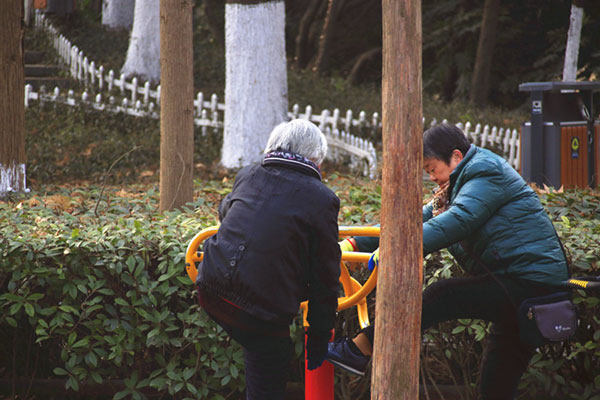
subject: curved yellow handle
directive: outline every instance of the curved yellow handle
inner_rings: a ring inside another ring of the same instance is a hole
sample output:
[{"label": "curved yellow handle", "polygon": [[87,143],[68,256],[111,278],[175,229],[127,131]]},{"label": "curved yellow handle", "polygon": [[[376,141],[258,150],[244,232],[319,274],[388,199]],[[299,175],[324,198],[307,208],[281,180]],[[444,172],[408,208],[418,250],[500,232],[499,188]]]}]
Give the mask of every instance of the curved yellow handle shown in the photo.
[{"label": "curved yellow handle", "polygon": [[215,234],[218,230],[218,226],[211,226],[213,227],[206,228],[194,236],[191,241],[190,241],[186,250],[185,264],[186,270],[189,276],[193,283],[195,283],[197,275],[197,269],[195,265],[196,262],[201,262],[203,258],[203,253],[198,251],[200,244],[207,238]]},{"label": "curved yellow handle", "polygon": [[[368,262],[372,253],[354,252],[342,252],[341,265],[340,281],[344,290],[345,297],[338,298],[338,312],[356,305],[357,307],[360,326],[365,327],[369,325],[366,297],[376,286],[377,274],[377,268],[375,268],[363,286],[350,275],[344,261],[355,262]],[[201,243],[207,238],[218,232],[218,226],[213,226],[203,230],[193,237],[187,246],[185,261],[186,270],[192,282],[195,282],[197,275],[197,269],[195,264],[202,261],[203,257],[203,253],[198,251]],[[378,237],[380,232],[380,227],[353,227],[343,226],[338,228],[340,237],[357,236],[367,236]],[[306,320],[307,306],[307,301],[301,303],[301,307],[304,315],[304,325],[309,326]]]}]

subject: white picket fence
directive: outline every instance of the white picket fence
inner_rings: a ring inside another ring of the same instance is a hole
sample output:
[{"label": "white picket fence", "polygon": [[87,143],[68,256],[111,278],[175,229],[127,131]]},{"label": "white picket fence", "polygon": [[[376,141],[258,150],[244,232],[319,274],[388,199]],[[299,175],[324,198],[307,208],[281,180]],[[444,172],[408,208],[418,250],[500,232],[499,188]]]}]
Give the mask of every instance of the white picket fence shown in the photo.
[{"label": "white picket fence", "polygon": [[[153,88],[150,82],[139,83],[137,78],[132,78],[129,82],[122,73],[118,78],[113,70],[106,72],[103,66],[98,66],[59,32],[42,13],[36,11],[35,26],[48,34],[58,54],[61,66],[67,69],[73,79],[81,83],[86,89],[77,97],[72,90],[63,95],[57,87],[50,94],[43,91],[37,93],[26,87],[25,105],[32,100],[60,102],[71,106],[86,104],[97,110],[124,113],[135,116],[146,116],[159,119],[160,84]],[[332,112],[326,109],[317,114],[313,113],[313,108],[309,105],[302,111],[296,103],[288,114],[289,118],[304,118],[318,125],[326,135],[332,150],[332,157],[337,160],[344,154],[350,155],[352,165],[362,168],[364,174],[374,178],[376,174],[377,164],[376,152],[372,143],[357,136],[358,133],[377,136],[381,129],[381,122],[378,112],[373,113],[369,119],[365,111],[361,111],[356,119],[352,110],[347,110],[343,115],[337,107]],[[457,124],[474,144],[500,151],[513,167],[519,168],[519,141],[517,129],[492,127],[480,123],[474,124],[467,122]],[[223,116],[225,105],[219,102],[218,96],[214,93],[209,100],[199,91],[194,101],[195,112],[194,119],[196,125],[202,129],[204,135],[208,129],[223,130]],[[438,121],[434,118],[428,125],[434,126]],[[423,119],[424,127],[427,122]]]},{"label": "white picket fence", "polygon": [[[36,11],[35,20],[36,28],[42,30],[48,34],[59,57],[60,65],[69,71],[71,78],[79,82],[86,88],[87,92],[95,94],[100,93],[105,97],[118,96],[121,102],[126,98],[130,104],[136,104],[139,99],[143,107],[148,107],[150,103],[160,104],[161,87],[157,84],[154,88],[150,82],[141,83],[135,77],[128,81],[123,73],[119,75],[113,70],[106,71],[102,65],[99,66],[61,34],[42,13]],[[328,126],[333,130],[344,131],[354,135],[357,130],[375,132],[381,127],[378,113],[374,113],[369,120],[367,114],[362,110],[356,119],[352,110],[348,110],[342,116],[337,108],[332,112],[326,112],[327,116],[313,114],[311,106],[307,106],[304,113],[300,113],[300,107],[297,103],[288,114],[290,118],[305,118],[320,124],[321,127]],[[211,107],[216,95],[212,94],[210,102],[205,100],[203,108],[209,108],[211,116],[215,111],[221,113],[226,109],[224,103],[217,103],[216,109]],[[200,99],[204,99],[202,93],[198,93],[196,102],[200,104]]]},{"label": "white picket fence", "polygon": [[[138,117],[160,118],[160,113],[153,101],[144,105],[139,99],[133,104],[127,97],[118,102],[113,95],[106,101],[101,94],[91,95],[86,91],[76,96],[72,89],[63,94],[57,86],[51,92],[47,92],[43,86],[38,92],[33,91],[31,84],[25,86],[25,107],[29,107],[34,100],[40,103],[49,102],[59,103],[74,107],[88,107],[98,111],[117,113],[123,113]],[[317,124],[325,134],[330,150],[327,157],[337,162],[342,160],[346,154],[350,157],[349,163],[352,168],[357,169],[365,176],[375,179],[377,174],[377,160],[375,148],[371,142],[323,124],[321,116],[314,116],[310,114],[290,113],[290,117],[309,119]],[[216,133],[223,130],[223,121],[219,119],[217,96],[213,94],[210,102],[204,102],[200,92],[194,103],[195,108],[194,119],[195,125],[199,127],[203,136],[208,133],[208,129],[212,129]]]}]

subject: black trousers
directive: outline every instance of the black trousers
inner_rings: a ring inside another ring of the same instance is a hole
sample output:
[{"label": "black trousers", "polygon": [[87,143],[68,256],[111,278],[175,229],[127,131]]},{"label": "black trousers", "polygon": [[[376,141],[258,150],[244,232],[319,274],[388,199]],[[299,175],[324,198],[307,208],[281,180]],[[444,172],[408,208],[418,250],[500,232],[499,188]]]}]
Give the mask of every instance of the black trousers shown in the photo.
[{"label": "black trousers", "polygon": [[232,339],[236,341],[242,346],[244,354],[246,386],[246,400],[281,400],[285,399],[286,385],[289,375],[293,348],[288,325],[285,321],[263,321],[247,313],[236,306],[218,297],[205,293],[199,289],[199,302],[207,314],[227,332]]},{"label": "black trousers", "polygon": [[[510,400],[514,398],[519,381],[526,369],[535,349],[528,346],[520,341],[515,308],[525,299],[549,294],[557,290],[550,287],[523,280],[486,275],[477,277],[455,278],[439,281],[429,286],[423,293],[421,327],[422,331],[444,321],[466,318],[479,319],[492,322],[491,330],[483,356],[480,371],[481,376],[480,399],[485,400]],[[374,330],[373,325],[362,330],[373,344]]]}]

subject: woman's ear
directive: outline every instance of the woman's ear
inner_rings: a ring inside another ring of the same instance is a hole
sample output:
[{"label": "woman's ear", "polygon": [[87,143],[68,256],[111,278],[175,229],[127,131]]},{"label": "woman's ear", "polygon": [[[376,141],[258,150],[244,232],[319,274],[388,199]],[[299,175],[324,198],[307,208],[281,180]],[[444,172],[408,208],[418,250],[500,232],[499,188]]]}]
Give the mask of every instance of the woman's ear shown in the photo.
[{"label": "woman's ear", "polygon": [[452,152],[451,159],[450,157],[450,162],[449,166],[453,169],[461,162],[464,157],[460,150],[456,149],[455,148]]},{"label": "woman's ear", "polygon": [[457,149],[454,149],[452,153],[452,158],[458,162],[459,163],[461,162],[464,157],[461,151]]}]

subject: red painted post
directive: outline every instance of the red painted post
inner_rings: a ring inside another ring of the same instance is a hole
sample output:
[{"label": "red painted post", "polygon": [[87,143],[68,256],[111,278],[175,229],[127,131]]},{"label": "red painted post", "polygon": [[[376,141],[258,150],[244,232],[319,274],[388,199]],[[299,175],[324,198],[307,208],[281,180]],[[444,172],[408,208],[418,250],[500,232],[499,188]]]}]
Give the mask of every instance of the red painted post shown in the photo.
[{"label": "red painted post", "polygon": [[[334,400],[334,368],[332,364],[326,361],[318,368],[312,371],[307,369],[306,351],[305,353],[305,400]],[[305,349],[306,347],[306,339],[307,337],[305,333]]]}]

